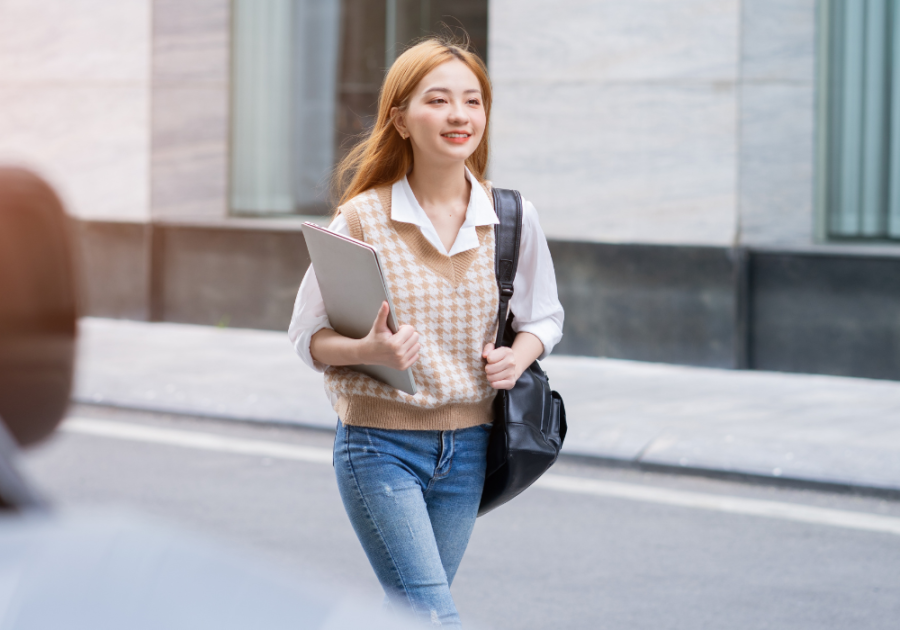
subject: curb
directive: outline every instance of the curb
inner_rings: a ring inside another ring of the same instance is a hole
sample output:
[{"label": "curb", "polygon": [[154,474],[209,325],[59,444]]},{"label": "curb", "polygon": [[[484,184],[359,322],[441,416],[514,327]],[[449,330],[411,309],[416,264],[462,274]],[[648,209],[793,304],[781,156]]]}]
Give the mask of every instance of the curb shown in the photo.
[{"label": "curb", "polygon": [[754,485],[785,488],[801,489],[824,492],[881,498],[900,501],[900,488],[886,487],[785,476],[778,477],[756,473],[688,466],[678,466],[635,461],[582,453],[571,454],[561,453],[560,460],[600,467],[632,470],[651,473],[701,477],[718,480],[733,481]]},{"label": "curb", "polygon": [[[558,461],[584,464],[591,466],[632,470],[651,473],[698,477],[737,482],[754,485],[816,491],[879,498],[900,501],[900,488],[877,486],[785,476],[778,477],[755,473],[690,466],[678,466],[637,461],[584,453],[568,453],[562,452]],[[306,423],[301,421],[270,418],[250,418],[224,414],[213,414],[148,405],[144,406],[131,404],[101,403],[73,398],[70,403],[86,407],[94,407],[151,413],[165,414],[190,418],[234,422],[249,425],[265,425],[333,433],[333,428],[322,424]]]}]

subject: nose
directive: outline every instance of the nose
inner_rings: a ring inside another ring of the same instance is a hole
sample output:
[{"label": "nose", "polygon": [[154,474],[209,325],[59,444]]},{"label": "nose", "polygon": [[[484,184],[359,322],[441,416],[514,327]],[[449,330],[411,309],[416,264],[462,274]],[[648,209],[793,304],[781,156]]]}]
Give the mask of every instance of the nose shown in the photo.
[{"label": "nose", "polygon": [[448,114],[448,121],[452,124],[460,124],[468,121],[468,115],[462,103],[455,103],[451,108]]}]

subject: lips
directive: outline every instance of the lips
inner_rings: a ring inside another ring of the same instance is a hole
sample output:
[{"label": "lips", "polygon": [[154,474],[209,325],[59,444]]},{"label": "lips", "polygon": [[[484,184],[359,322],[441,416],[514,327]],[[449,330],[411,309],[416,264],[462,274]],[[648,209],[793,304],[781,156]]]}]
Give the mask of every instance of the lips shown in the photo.
[{"label": "lips", "polygon": [[448,141],[453,143],[460,144],[467,142],[472,135],[464,132],[451,132],[449,133],[441,134],[443,138],[447,139]]}]

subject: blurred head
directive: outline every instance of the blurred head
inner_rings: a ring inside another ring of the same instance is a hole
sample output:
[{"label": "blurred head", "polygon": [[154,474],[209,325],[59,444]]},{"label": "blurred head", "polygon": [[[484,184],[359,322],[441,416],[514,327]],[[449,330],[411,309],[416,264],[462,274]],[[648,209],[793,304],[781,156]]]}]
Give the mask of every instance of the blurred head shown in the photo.
[{"label": "blurred head", "polygon": [[73,368],[76,325],[76,295],[66,215],[57,196],[45,182],[33,174],[20,169],[0,168],[0,417],[20,445],[29,445],[49,435],[62,418],[68,404]]},{"label": "blurred head", "polygon": [[[378,112],[374,128],[348,155],[337,168],[335,177],[341,203],[371,188],[396,182],[412,169],[416,154],[449,162],[463,160],[475,177],[483,181],[488,161],[488,135],[491,100],[491,85],[483,62],[464,45],[433,38],[415,45],[398,57],[386,75],[379,98]],[[464,140],[450,137],[450,132],[463,130],[469,135]]]}]

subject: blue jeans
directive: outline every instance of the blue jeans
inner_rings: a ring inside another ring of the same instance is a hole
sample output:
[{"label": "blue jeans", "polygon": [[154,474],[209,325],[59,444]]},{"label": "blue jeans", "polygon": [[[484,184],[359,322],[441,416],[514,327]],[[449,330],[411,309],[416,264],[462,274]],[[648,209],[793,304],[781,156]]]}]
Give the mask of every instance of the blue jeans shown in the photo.
[{"label": "blue jeans", "polygon": [[334,447],[334,462],[338,485],[347,514],[391,605],[408,610],[433,626],[460,627],[460,620],[450,592],[450,587],[465,550],[477,516],[485,475],[486,453],[490,424],[454,431],[410,431],[377,429],[344,425],[339,420]]}]

